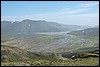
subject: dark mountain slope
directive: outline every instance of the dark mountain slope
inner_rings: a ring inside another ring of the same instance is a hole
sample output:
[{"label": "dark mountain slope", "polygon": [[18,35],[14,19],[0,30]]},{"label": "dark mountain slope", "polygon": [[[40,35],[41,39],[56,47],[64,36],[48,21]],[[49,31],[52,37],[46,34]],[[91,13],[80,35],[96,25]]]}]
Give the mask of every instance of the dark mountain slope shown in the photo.
[{"label": "dark mountain slope", "polygon": [[[17,33],[15,34],[20,33],[25,33],[23,34],[28,33],[41,32],[58,32],[62,31],[55,26],[56,25],[50,25],[52,24],[45,22],[47,21],[37,21],[31,20],[25,19],[27,20],[24,20],[20,22],[16,22],[12,23],[7,21],[2,21],[1,24],[1,32],[4,33]],[[59,24],[58,23],[58,25],[59,25]]]}]

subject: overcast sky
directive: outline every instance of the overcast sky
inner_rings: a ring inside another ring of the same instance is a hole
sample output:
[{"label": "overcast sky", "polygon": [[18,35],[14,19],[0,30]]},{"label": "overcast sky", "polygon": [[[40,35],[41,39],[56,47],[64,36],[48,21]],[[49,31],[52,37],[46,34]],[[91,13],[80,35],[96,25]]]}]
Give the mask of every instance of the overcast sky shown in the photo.
[{"label": "overcast sky", "polygon": [[74,25],[91,25],[89,26],[99,25],[99,1],[1,1],[1,20],[4,21],[2,20],[13,21],[20,21],[25,19],[38,20],[45,20],[51,22],[55,22],[63,24]]}]

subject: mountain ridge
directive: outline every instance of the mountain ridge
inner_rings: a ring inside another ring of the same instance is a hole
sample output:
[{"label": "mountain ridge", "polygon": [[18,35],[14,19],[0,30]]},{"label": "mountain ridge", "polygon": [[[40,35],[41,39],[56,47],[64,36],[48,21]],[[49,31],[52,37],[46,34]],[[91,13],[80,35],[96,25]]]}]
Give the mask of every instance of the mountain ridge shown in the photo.
[{"label": "mountain ridge", "polygon": [[1,33],[12,33],[16,34],[21,33],[21,34],[25,33],[23,34],[27,33],[26,34],[38,32],[57,32],[70,31],[78,29],[83,29],[88,27],[84,27],[76,25],[67,25],[61,24],[54,22],[48,22],[44,20],[34,20],[24,19],[26,20],[11,22],[13,21],[1,21]]}]

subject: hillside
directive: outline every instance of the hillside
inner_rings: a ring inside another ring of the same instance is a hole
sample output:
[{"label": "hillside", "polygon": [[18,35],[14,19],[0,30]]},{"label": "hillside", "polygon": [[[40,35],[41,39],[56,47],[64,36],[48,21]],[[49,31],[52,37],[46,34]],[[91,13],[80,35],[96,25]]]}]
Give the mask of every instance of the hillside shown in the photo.
[{"label": "hillside", "polygon": [[68,34],[77,35],[78,35],[91,36],[99,36],[99,28],[94,28],[96,27],[92,28],[88,28],[83,30],[73,31]]},{"label": "hillside", "polygon": [[[32,61],[43,60],[55,60],[56,58],[54,54],[52,53],[45,53],[35,52],[31,52],[24,49],[22,49],[15,47],[9,46],[1,45],[1,62],[17,62],[21,61],[19,62],[26,61]],[[52,58],[53,59],[51,59],[51,58]]]},{"label": "hillside", "polygon": [[[92,65],[95,66],[99,65],[99,58],[98,57],[92,58],[77,58],[74,60],[69,60],[71,59],[67,60],[69,59],[65,60],[64,60],[57,58],[57,56],[56,55],[52,53],[53,54],[45,54],[37,53],[29,52],[25,50],[14,47],[5,46],[1,46],[1,66],[74,66],[72,65],[76,66],[91,66]],[[94,54],[89,54],[88,52],[88,55],[96,56],[94,55],[98,56],[100,55]],[[90,64],[91,62],[93,64],[90,65]],[[87,63],[85,62],[88,61]]]},{"label": "hillside", "polygon": [[35,54],[35,52],[32,56],[32,53],[22,49],[15,47],[7,46],[1,45],[1,60],[2,62],[13,61],[21,61],[26,60],[32,57],[33,56],[34,58]]}]

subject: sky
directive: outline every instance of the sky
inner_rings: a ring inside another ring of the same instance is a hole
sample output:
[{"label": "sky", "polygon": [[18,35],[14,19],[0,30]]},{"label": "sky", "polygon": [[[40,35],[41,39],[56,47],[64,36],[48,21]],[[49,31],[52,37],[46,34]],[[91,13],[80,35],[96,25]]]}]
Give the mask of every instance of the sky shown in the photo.
[{"label": "sky", "polygon": [[45,20],[49,22],[56,22],[61,24],[74,25],[84,25],[82,26],[87,25],[92,26],[99,25],[99,1],[1,1],[1,21],[21,21],[26,19],[35,20]]}]

